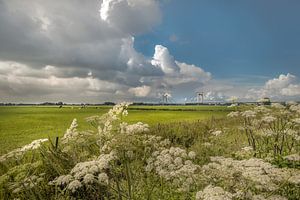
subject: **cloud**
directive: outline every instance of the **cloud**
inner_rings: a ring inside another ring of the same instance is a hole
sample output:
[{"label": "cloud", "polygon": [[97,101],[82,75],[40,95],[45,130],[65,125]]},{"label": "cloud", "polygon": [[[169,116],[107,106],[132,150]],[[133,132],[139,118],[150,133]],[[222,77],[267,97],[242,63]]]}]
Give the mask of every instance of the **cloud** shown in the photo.
[{"label": "cloud", "polygon": [[133,94],[137,97],[144,97],[148,96],[151,90],[151,87],[144,85],[143,86],[132,88],[131,87],[128,91]]},{"label": "cloud", "polygon": [[211,75],[197,66],[177,61],[170,53],[167,47],[160,45],[155,46],[153,57],[147,57],[134,49],[134,36],[149,31],[162,20],[159,1],[155,0],[142,1],[138,0],[118,0],[88,1],[83,4],[78,0],[73,1],[69,0],[56,2],[52,1],[42,2],[38,0],[22,1],[13,0],[1,2],[0,11],[0,69],[1,85],[0,90],[1,94],[0,101],[34,101],[52,99],[79,101],[88,100],[96,102],[104,99],[113,100],[127,99],[138,97],[154,100],[159,98],[159,94],[168,91],[178,96],[187,88],[192,90],[211,79]]},{"label": "cloud", "polygon": [[253,88],[249,90],[247,95],[246,98],[253,99],[257,99],[265,97],[269,97],[275,100],[290,100],[299,98],[300,94],[300,84],[298,81],[297,83],[297,78],[296,76],[289,73],[285,75],[281,74],[278,78],[271,79],[267,81],[266,82],[263,86],[257,88]]},{"label": "cloud", "polygon": [[288,85],[286,88],[282,88],[281,90],[281,94],[287,96],[299,96],[300,94],[300,84],[292,84]]},{"label": "cloud", "polygon": [[[154,0],[93,0],[84,2],[77,0],[51,1],[30,0],[26,1],[11,0],[0,2],[0,101],[10,101],[33,102],[43,101],[94,102],[132,100],[159,101],[161,94],[167,92],[171,94],[173,99],[193,98],[198,90],[206,93],[206,98],[215,101],[225,99],[229,96],[239,96],[244,98],[249,89],[247,98],[257,98],[264,95],[280,97],[289,97],[294,98],[299,96],[299,84],[296,76],[289,74],[280,76],[267,82],[263,85],[252,90],[234,83],[214,79],[212,74],[203,69],[199,66],[176,59],[165,45],[155,45],[153,56],[148,57],[137,51],[134,46],[134,37],[150,31],[161,22],[162,16],[160,8],[160,1]],[[174,41],[179,38],[175,35],[169,38]]]},{"label": "cloud", "polygon": [[288,73],[287,75],[282,74],[277,78],[272,79],[267,81],[265,85],[265,88],[270,90],[277,89],[281,89],[286,87],[291,84],[291,83],[295,81],[296,77],[293,75]]},{"label": "cloud", "polygon": [[161,14],[158,2],[154,0],[149,0],[145,1],[139,0],[103,0],[101,5],[100,12],[101,19],[108,23],[111,26],[119,31],[127,33],[131,35],[142,33],[146,31],[150,31],[154,24],[158,24],[161,20]]}]

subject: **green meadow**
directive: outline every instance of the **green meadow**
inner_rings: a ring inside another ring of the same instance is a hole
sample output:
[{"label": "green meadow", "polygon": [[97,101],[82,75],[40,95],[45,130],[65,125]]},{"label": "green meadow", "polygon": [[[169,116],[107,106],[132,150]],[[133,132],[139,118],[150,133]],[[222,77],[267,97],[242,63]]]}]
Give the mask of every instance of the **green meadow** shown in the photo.
[{"label": "green meadow", "polygon": [[[47,107],[41,106],[14,106],[10,107],[0,107],[0,155],[29,143],[35,139],[46,138],[53,138],[57,136],[62,136],[74,118],[78,119],[79,129],[85,130],[93,127],[91,127],[84,118],[95,115],[101,115],[108,111],[111,107],[107,106],[89,107],[83,108],[66,106],[68,107],[59,108],[56,106]],[[184,121],[193,121],[209,119],[213,117],[216,118],[221,118],[230,112],[230,109],[225,106],[131,106],[129,109],[129,114],[126,118],[127,122],[132,123],[141,121],[142,122],[147,123],[151,126],[161,123],[166,123]]]}]

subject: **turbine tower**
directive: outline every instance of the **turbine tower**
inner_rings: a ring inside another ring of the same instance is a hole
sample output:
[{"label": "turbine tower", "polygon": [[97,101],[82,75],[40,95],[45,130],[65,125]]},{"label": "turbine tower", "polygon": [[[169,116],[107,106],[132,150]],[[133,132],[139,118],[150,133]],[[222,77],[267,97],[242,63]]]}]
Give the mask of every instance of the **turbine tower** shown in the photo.
[{"label": "turbine tower", "polygon": [[162,102],[167,104],[169,101],[170,96],[171,98],[171,94],[170,94],[166,92],[162,94]]},{"label": "turbine tower", "polygon": [[196,92],[196,99],[198,104],[201,104],[199,103],[203,104],[204,98],[204,93],[202,92]]}]

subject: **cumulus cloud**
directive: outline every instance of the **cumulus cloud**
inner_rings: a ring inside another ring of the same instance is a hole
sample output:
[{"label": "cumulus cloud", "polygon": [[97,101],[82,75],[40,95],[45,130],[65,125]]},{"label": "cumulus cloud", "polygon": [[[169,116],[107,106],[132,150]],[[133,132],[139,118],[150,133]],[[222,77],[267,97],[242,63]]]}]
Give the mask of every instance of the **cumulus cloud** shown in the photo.
[{"label": "cumulus cloud", "polygon": [[300,95],[300,85],[298,84],[299,85],[293,84],[288,85],[285,89],[284,87],[281,91],[281,94],[287,96],[296,96]]},{"label": "cumulus cloud", "polygon": [[291,84],[291,83],[295,81],[296,77],[293,75],[289,73],[286,75],[282,74],[277,78],[272,79],[267,81],[265,85],[265,88],[270,90],[277,89],[282,89],[286,87]]},{"label": "cumulus cloud", "polygon": [[133,94],[137,97],[144,97],[148,96],[151,90],[151,87],[144,85],[143,86],[132,88],[131,87],[128,91]]},{"label": "cumulus cloud", "polygon": [[150,31],[153,25],[159,23],[161,19],[161,14],[158,2],[154,0],[149,0],[145,1],[141,0],[103,0],[101,6],[100,13],[101,19],[105,21],[110,25],[119,31],[127,33],[133,35],[141,33],[146,31]]},{"label": "cumulus cloud", "polygon": [[[178,60],[172,54],[166,46],[156,45],[153,50],[153,56],[148,57],[137,51],[134,47],[134,37],[149,31],[155,26],[161,22],[162,14],[160,8],[160,1],[154,0],[94,0],[83,2],[79,0],[49,1],[34,0],[22,1],[16,0],[0,1],[0,101],[38,102],[43,101],[94,102],[132,100],[158,101],[162,94],[167,92],[171,94],[173,99],[195,98],[195,92],[202,91],[206,93],[205,100],[221,101],[229,96],[246,96],[247,88],[213,79],[211,74],[198,66]],[[287,74],[266,82],[264,86],[249,90],[247,97],[254,99],[260,96],[292,97],[299,96],[299,84],[295,75]],[[175,42],[176,37],[169,38]]]},{"label": "cumulus cloud", "polygon": [[134,49],[134,36],[149,31],[161,21],[161,13],[159,1],[155,0],[142,1],[138,0],[94,0],[83,3],[79,0],[51,1],[30,0],[26,1],[10,0],[12,1],[0,1],[0,72],[1,92],[0,101],[22,101],[59,100],[65,100],[99,102],[105,99],[113,101],[135,97],[154,99],[159,98],[159,94],[168,91],[178,95],[185,91],[201,86],[211,79],[211,74],[197,66],[178,61],[172,56],[167,47],[160,45],[155,46],[153,57],[147,57]]},{"label": "cumulus cloud", "polygon": [[281,100],[288,99],[299,98],[300,92],[300,84],[298,81],[297,83],[297,78],[296,76],[289,73],[285,75],[281,74],[278,78],[271,79],[267,81],[266,82],[262,87],[254,88],[250,89],[246,97],[250,99],[257,99],[265,97],[269,97],[276,100]]}]

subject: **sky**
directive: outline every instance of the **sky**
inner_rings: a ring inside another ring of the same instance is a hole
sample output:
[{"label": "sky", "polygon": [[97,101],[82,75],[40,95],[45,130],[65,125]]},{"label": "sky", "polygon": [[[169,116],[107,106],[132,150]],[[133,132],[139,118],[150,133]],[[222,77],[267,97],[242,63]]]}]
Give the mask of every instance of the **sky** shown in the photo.
[{"label": "sky", "polygon": [[300,11],[300,1],[296,0],[248,0],[244,1],[236,0],[112,0],[92,0],[88,1],[72,0],[51,1],[43,0],[0,0],[0,102],[17,102],[32,103],[61,101],[71,103],[99,103],[107,101],[161,102],[163,94],[168,93],[172,102],[196,102],[196,92],[204,92],[204,102],[224,102],[234,95],[241,101],[256,101],[267,96],[275,101],[300,101]]}]

